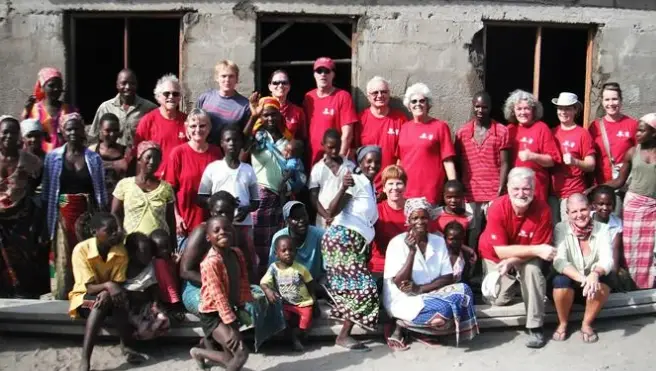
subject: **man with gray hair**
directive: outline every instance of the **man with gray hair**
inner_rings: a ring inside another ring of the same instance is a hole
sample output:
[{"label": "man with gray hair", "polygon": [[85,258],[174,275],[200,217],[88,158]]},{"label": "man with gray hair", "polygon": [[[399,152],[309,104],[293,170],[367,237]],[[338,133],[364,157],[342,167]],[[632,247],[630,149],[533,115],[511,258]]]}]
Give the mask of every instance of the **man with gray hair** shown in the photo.
[{"label": "man with gray hair", "polygon": [[500,275],[498,282],[499,290],[485,299],[489,304],[502,306],[510,303],[520,289],[527,313],[526,324],[530,337],[525,346],[532,348],[539,348],[545,345],[543,330],[546,283],[541,270],[543,260],[552,261],[557,250],[551,245],[553,232],[550,208],[545,201],[534,199],[535,191],[535,172],[528,168],[518,167],[509,171],[507,187],[509,193],[494,200],[488,210],[487,225],[479,240],[479,251],[482,258],[485,275],[497,271]]},{"label": "man with gray hair", "polygon": [[[355,135],[357,143],[356,147],[363,145],[374,145],[379,146],[382,150],[381,170],[389,166],[397,163],[397,148],[400,128],[408,119],[402,111],[391,109],[389,105],[391,96],[389,82],[380,76],[375,76],[367,83],[366,90],[367,96],[370,106],[360,113]],[[376,190],[382,195],[381,171],[376,175],[375,182]]]}]

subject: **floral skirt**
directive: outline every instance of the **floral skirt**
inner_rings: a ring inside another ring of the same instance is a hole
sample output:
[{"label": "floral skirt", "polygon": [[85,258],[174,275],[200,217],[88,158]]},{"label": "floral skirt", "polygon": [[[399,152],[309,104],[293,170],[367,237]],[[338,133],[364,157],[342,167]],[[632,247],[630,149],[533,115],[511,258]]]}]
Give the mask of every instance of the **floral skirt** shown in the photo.
[{"label": "floral skirt", "polygon": [[358,233],[343,226],[333,225],[328,228],[322,240],[322,253],[326,268],[326,290],[332,300],[333,304],[330,313],[330,317],[341,320],[348,320],[368,330],[373,330],[378,322],[379,310],[379,301],[376,282],[368,268],[366,249],[366,240]]}]

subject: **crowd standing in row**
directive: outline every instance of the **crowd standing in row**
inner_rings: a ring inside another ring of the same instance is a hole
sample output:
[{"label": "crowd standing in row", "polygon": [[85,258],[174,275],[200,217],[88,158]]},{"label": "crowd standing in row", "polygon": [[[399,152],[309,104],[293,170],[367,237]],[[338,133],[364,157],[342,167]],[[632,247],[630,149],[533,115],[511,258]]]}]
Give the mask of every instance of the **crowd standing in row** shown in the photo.
[{"label": "crowd standing in row", "polygon": [[136,95],[137,76],[128,69],[117,74],[117,96],[101,104],[92,122],[87,127],[75,108],[60,101],[64,81],[55,68],[42,69],[21,121],[5,115],[0,120],[0,288],[4,297],[37,297],[45,292],[70,302],[70,316],[87,318],[81,369],[88,369],[97,332],[105,317],[112,315],[129,362],[142,360],[133,342],[165,334],[172,322],[185,320],[185,310],[199,316],[206,337],[190,354],[203,367],[216,362],[231,370],[241,369],[249,354],[239,330],[254,328],[255,348],[285,328],[295,350],[302,350],[304,335],[318,315],[318,297],[331,303],[330,316],[344,322],[335,344],[356,352],[369,349],[350,335],[354,324],[370,330],[382,323],[388,346],[395,351],[408,349],[408,335],[430,345],[441,335],[456,334],[456,342],[478,334],[471,277],[483,268],[482,299],[491,305],[509,305],[520,291],[527,310],[528,347],[544,347],[543,325],[545,296],[553,298],[560,323],[551,339],[561,341],[567,339],[569,311],[576,300],[587,304],[580,332],[585,343],[598,340],[592,324],[612,290],[654,288],[654,256],[656,232],[656,113],[647,114],[638,121],[622,113],[622,91],[617,83],[606,83],[601,91],[605,116],[594,121],[587,130],[575,122],[583,107],[574,94],[564,92],[552,100],[560,122],[552,129],[542,121],[542,105],[530,92],[512,91],[503,108],[507,125],[491,120],[489,94],[479,93],[472,98],[473,117],[452,138],[448,123],[430,116],[432,93],[424,83],[409,86],[402,99],[412,118],[390,107],[390,83],[374,76],[365,87],[370,106],[357,116],[350,94],[332,85],[336,66],[330,58],[318,58],[313,67],[317,88],[306,94],[302,109],[288,101],[290,78],[282,69],[273,73],[269,82],[270,97],[242,96],[236,90],[240,69],[230,61],[220,61],[214,69],[218,88],[202,94],[188,115],[180,111],[181,87],[175,75],[164,75],[153,89],[157,105]]}]

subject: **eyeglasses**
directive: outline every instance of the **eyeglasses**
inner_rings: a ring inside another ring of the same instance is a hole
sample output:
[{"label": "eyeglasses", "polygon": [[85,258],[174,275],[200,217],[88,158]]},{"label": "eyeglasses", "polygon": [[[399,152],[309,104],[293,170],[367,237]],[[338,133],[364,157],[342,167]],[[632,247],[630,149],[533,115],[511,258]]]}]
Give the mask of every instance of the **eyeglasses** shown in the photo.
[{"label": "eyeglasses", "polygon": [[162,91],[162,95],[167,98],[169,98],[169,96],[178,97],[180,96],[180,92],[176,91],[171,92],[167,91],[163,92]]},{"label": "eyeglasses", "polygon": [[409,102],[412,104],[418,104],[416,103],[424,104],[426,103],[426,99],[424,98],[420,99],[413,99]]},{"label": "eyeglasses", "polygon": [[389,94],[389,91],[387,90],[381,90],[377,91],[373,91],[368,93],[373,96],[381,95],[385,95]]},{"label": "eyeglasses", "polygon": [[289,81],[283,80],[279,80],[281,81],[271,81],[271,84],[275,86],[279,86],[280,85],[285,86],[289,85]]},{"label": "eyeglasses", "polygon": [[326,68],[319,68],[314,71],[314,72],[318,74],[330,74],[331,70],[330,70]]}]

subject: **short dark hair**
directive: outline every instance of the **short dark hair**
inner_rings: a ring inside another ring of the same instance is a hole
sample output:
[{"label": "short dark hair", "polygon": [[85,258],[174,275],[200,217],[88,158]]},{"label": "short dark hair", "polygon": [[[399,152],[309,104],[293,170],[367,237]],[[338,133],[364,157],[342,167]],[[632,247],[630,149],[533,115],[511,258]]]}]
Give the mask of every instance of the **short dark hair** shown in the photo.
[{"label": "short dark hair", "polygon": [[600,185],[595,188],[591,194],[591,202],[599,195],[607,195],[612,201],[614,206],[616,202],[615,195],[615,189],[607,185]]},{"label": "short dark hair", "polygon": [[483,99],[483,100],[489,104],[491,104],[491,97],[488,92],[483,91],[479,91],[473,96],[472,101],[473,102],[474,102],[479,98]]},{"label": "short dark hair", "polygon": [[602,95],[605,90],[612,91],[613,91],[617,92],[620,99],[621,100],[623,100],[622,91],[622,90],[619,83],[615,82],[609,82],[602,85]]},{"label": "short dark hair", "polygon": [[445,193],[447,189],[454,189],[463,193],[465,192],[465,188],[464,184],[459,181],[460,180],[448,180],[445,184],[443,188],[443,189]]},{"label": "short dark hair", "polygon": [[224,125],[220,130],[220,132],[219,139],[222,140],[226,132],[235,132],[240,139],[243,140],[243,133],[241,127],[236,124],[231,124],[229,125]]},{"label": "short dark hair", "polygon": [[107,225],[110,221],[114,221],[118,223],[116,217],[112,214],[108,212],[98,212],[93,215],[90,219],[89,224],[92,230],[95,231]]},{"label": "short dark hair", "polygon": [[170,236],[168,232],[165,230],[160,228],[151,232],[150,237],[156,244],[158,240],[168,243]]},{"label": "short dark hair", "polygon": [[287,235],[279,235],[274,241],[274,246],[277,251],[282,241],[287,240],[291,242],[292,240],[291,236]]},{"label": "short dark hair", "polygon": [[288,80],[289,80],[289,75],[286,70],[282,69],[278,69],[274,71],[273,71],[270,76],[269,79],[269,83],[270,85],[273,80],[273,77],[277,74],[284,74],[286,75]]},{"label": "short dark hair", "polygon": [[100,117],[99,123],[101,124],[104,122],[114,122],[118,124],[120,124],[119,118],[114,114],[109,112],[104,114]]},{"label": "short dark hair", "polygon": [[339,143],[341,143],[341,136],[339,132],[335,129],[334,128],[330,128],[325,131],[323,136],[322,143],[324,143],[329,139],[333,139],[337,141]]},{"label": "short dark hair", "polygon": [[459,232],[463,234],[463,236],[467,234],[466,233],[464,226],[459,222],[455,220],[452,221],[448,223],[447,223],[445,227],[444,228],[444,235],[446,236],[448,232],[453,230],[454,231]]},{"label": "short dark hair", "polygon": [[231,194],[225,190],[221,190],[211,195],[208,201],[208,205],[211,207],[217,203],[220,202],[225,202],[236,207],[238,206],[236,198]]}]

